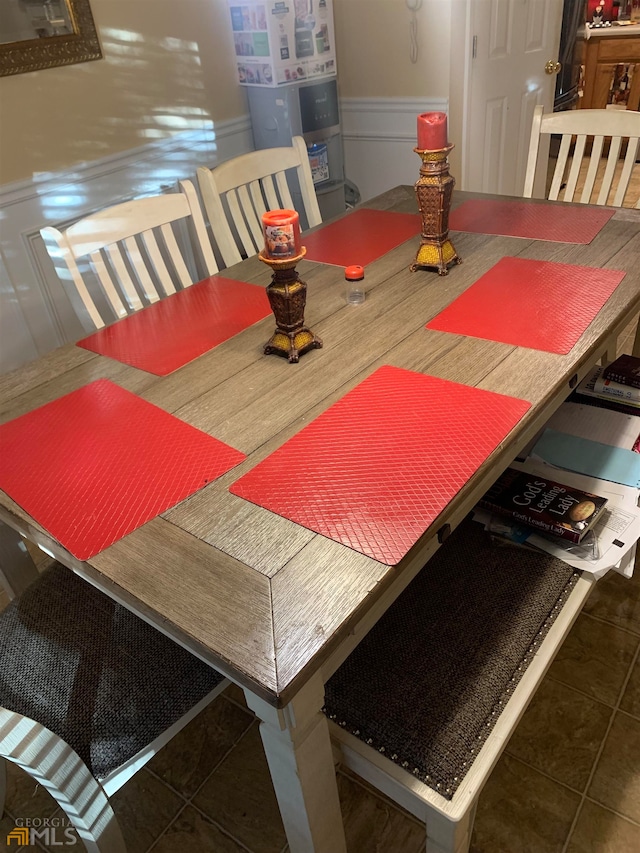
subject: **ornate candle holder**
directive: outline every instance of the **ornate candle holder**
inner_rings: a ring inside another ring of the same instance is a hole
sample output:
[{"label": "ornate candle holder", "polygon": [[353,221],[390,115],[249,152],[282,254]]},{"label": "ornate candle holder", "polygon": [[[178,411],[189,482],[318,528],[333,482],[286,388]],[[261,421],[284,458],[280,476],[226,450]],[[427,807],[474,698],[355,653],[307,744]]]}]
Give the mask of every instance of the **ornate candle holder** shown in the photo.
[{"label": "ornate candle holder", "polygon": [[450,144],[443,148],[434,150],[415,148],[414,150],[421,158],[420,178],[414,185],[422,221],[421,243],[415,261],[410,268],[413,272],[418,269],[435,269],[441,275],[447,275],[450,265],[462,263],[449,237],[448,224],[450,207],[455,180],[449,173],[448,155],[454,146]]},{"label": "ornate candle holder", "polygon": [[287,358],[290,363],[297,363],[300,356],[312,349],[322,347],[322,341],[304,325],[304,314],[307,286],[299,277],[295,268],[297,263],[305,257],[306,249],[302,246],[301,253],[294,257],[279,260],[267,256],[264,250],[259,253],[259,259],[272,268],[272,279],[267,288],[268,299],[276,320],[276,330],[264,348],[265,354],[277,354]]}]

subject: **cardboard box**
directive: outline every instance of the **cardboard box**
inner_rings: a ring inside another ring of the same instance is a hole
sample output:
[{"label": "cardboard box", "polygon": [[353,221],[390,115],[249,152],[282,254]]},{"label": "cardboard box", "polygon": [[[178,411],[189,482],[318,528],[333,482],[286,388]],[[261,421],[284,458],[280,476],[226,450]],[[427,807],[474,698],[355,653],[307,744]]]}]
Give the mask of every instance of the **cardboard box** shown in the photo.
[{"label": "cardboard box", "polygon": [[241,85],[277,87],[281,85],[329,76],[336,75],[336,60],[332,0],[250,0],[243,2],[228,0],[233,40],[235,49],[238,80]]}]

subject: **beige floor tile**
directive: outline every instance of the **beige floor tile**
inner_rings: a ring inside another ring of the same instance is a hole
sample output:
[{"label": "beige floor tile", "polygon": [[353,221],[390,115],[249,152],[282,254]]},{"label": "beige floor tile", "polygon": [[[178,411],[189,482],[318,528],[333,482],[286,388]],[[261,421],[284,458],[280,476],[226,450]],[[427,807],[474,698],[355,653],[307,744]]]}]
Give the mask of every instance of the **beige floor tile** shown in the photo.
[{"label": "beige floor tile", "polygon": [[184,800],[171,790],[152,774],[142,769],[119,791],[111,799],[112,805],[123,834],[128,853],[146,853],[150,846],[161,835],[184,806]]},{"label": "beige floor tile", "polygon": [[602,754],[588,792],[589,797],[606,807],[640,824],[640,720],[618,711],[606,740]]},{"label": "beige floor tile", "polygon": [[628,579],[615,572],[610,572],[597,583],[585,605],[584,612],[609,622],[619,627],[630,631],[635,634],[640,635],[640,573],[635,572],[633,579]]},{"label": "beige floor tile", "polygon": [[191,806],[187,806],[178,816],[166,832],[152,848],[153,853],[246,853],[246,848],[242,847]]},{"label": "beige floor tile", "polygon": [[229,751],[254,720],[253,715],[227,700],[224,696],[220,696],[206,708],[181,732],[166,745],[148,764],[147,768],[156,774],[179,793],[188,798],[192,796]]},{"label": "beige floor tile", "polygon": [[622,687],[635,653],[640,643],[640,637],[609,624],[595,619],[581,613],[558,653],[549,671],[552,677],[588,694],[596,699],[613,707],[619,700]]},{"label": "beige floor tile", "polygon": [[285,844],[286,840],[258,729],[258,724],[254,723],[223,762],[207,780],[193,799],[193,804],[229,834],[250,849],[254,853],[279,853]]},{"label": "beige floor tile", "polygon": [[626,688],[619,707],[624,711],[636,717],[640,718],[640,657],[635,664],[629,681]]},{"label": "beige floor tile", "polygon": [[540,774],[509,755],[503,755],[493,772],[480,797],[470,849],[470,853],[561,853],[580,801],[579,795]]},{"label": "beige floor tile", "polygon": [[605,705],[589,698],[569,687],[547,677],[540,686],[507,746],[508,753],[555,779],[583,793],[606,732],[613,710]]},{"label": "beige floor tile", "polygon": [[339,772],[338,780],[341,808],[345,829],[348,853],[414,853],[424,849],[426,832],[424,826],[386,800],[376,795],[349,775]]},{"label": "beige floor tile", "polygon": [[571,836],[566,853],[636,853],[640,848],[640,826],[629,821],[587,800],[581,809],[576,826]]}]

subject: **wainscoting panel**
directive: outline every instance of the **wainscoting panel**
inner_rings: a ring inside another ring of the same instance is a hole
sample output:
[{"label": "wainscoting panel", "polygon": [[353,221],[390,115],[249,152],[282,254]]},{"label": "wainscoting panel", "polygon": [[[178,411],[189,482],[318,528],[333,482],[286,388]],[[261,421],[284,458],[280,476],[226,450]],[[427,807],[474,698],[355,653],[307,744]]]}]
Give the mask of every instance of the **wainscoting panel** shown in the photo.
[{"label": "wainscoting panel", "polygon": [[418,99],[414,98],[368,98],[364,99],[344,98],[341,102],[345,158],[345,171],[347,179],[356,184],[363,200],[369,199],[395,186],[402,184],[414,184],[419,176],[420,158],[412,151],[416,145],[417,115],[424,112],[437,111],[448,112],[448,100],[441,98]]},{"label": "wainscoting panel", "polygon": [[87,330],[83,329],[49,258],[39,233],[46,224],[61,228],[92,212],[135,197],[173,191],[179,179],[191,179],[197,184],[195,177],[197,166],[213,165],[254,148],[249,117],[246,116],[203,129],[180,134],[116,155],[87,163],[62,173],[34,175],[32,179],[0,187],[0,374],[16,368],[64,343],[75,341]]}]

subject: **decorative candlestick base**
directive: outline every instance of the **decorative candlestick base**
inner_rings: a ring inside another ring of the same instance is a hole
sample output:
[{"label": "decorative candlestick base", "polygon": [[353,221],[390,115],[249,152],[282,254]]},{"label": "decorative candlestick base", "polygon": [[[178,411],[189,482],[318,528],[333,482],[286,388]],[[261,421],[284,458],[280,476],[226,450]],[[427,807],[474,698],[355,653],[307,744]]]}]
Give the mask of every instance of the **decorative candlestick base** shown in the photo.
[{"label": "decorative candlestick base", "polygon": [[415,148],[414,150],[421,158],[420,178],[414,185],[422,221],[421,243],[414,262],[410,268],[413,272],[418,269],[435,269],[441,275],[448,275],[449,268],[453,263],[460,264],[461,260],[449,238],[448,225],[450,207],[455,180],[449,173],[448,154],[454,146],[450,144],[444,148],[432,150]]},{"label": "decorative candlestick base", "polygon": [[276,330],[264,348],[265,354],[276,354],[287,358],[290,363],[297,363],[300,356],[312,349],[322,347],[322,341],[304,325],[304,311],[306,303],[307,284],[299,278],[295,266],[306,255],[306,250],[303,246],[300,254],[292,258],[279,260],[268,257],[262,250],[259,254],[259,259],[272,268],[272,281],[267,287],[267,293],[270,305],[276,319]]}]

